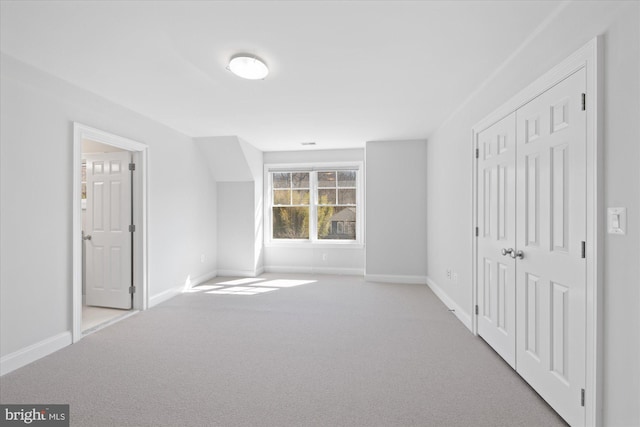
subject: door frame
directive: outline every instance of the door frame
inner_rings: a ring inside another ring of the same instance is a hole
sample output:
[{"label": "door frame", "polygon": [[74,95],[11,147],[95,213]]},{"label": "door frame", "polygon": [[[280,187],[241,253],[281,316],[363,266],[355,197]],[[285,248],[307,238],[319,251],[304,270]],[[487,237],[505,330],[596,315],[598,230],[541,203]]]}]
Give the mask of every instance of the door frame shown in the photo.
[{"label": "door frame", "polygon": [[[603,244],[604,240],[603,163],[603,140],[602,69],[603,41],[599,35],[521,91],[492,113],[476,124],[472,129],[471,159],[472,167],[472,203],[471,230],[473,238],[472,251],[472,300],[471,313],[475,313],[475,309],[478,299],[478,239],[476,235],[478,212],[478,187],[476,151],[478,147],[478,137],[481,132],[577,71],[582,69],[586,70],[586,121],[586,170],[587,174],[586,191],[586,300],[585,397],[585,426],[598,426],[602,424],[603,320],[602,314],[603,298]],[[477,315],[472,315],[472,332],[477,335]]]},{"label": "door frame", "polygon": [[136,291],[133,298],[133,310],[146,310],[148,306],[148,233],[147,229],[148,207],[148,185],[147,181],[148,159],[148,148],[146,144],[112,134],[74,121],[73,126],[73,178],[72,245],[73,249],[72,274],[72,333],[73,343],[78,342],[83,336],[82,327],[82,222],[81,185],[81,170],[82,140],[87,139],[122,149],[131,152],[133,161],[136,165],[136,170],[133,176],[133,186],[134,194],[133,201],[134,219],[136,227],[132,252],[134,256],[134,279],[136,286]]}]

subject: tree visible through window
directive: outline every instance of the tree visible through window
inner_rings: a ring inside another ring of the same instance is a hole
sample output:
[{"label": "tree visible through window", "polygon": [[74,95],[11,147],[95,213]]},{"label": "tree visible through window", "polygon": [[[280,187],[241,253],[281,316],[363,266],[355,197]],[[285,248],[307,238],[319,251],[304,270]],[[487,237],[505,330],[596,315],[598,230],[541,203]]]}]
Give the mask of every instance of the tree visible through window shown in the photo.
[{"label": "tree visible through window", "polygon": [[331,239],[356,240],[356,171],[324,171],[322,172],[317,172],[318,182],[318,239]]},{"label": "tree visible through window", "polygon": [[310,194],[310,174],[307,172],[278,172],[272,174],[273,200],[273,238],[278,239],[309,239]]},{"label": "tree visible through window", "polygon": [[[271,172],[272,222],[272,237],[276,239],[332,240],[356,240],[357,226],[357,170],[325,170],[309,172]],[[316,232],[312,239],[309,238],[312,232]]]}]

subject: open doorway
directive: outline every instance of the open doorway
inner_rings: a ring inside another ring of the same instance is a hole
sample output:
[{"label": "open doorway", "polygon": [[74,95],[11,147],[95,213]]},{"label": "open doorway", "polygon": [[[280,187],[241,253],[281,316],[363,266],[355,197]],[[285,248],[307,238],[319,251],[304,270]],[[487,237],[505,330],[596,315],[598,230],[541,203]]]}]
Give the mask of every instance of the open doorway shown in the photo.
[{"label": "open doorway", "polygon": [[81,142],[81,160],[82,166],[81,183],[82,201],[82,307],[81,330],[84,334],[129,313],[133,308],[133,293],[129,292],[134,281],[133,230],[129,230],[129,225],[133,223],[133,170],[129,170],[129,165],[134,165],[131,152],[109,145],[84,138]]},{"label": "open doorway", "polygon": [[73,339],[75,343],[85,335],[146,308],[146,145],[79,124],[74,123],[74,213],[73,312]]}]

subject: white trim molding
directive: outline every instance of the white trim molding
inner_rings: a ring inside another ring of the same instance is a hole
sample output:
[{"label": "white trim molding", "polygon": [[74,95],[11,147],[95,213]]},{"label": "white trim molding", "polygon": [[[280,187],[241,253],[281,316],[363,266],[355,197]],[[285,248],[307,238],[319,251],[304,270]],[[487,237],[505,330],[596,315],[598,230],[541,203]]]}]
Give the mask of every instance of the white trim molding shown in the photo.
[{"label": "white trim molding", "polygon": [[0,376],[4,375],[29,364],[39,359],[49,355],[71,344],[72,344],[72,332],[66,331],[33,344],[14,352],[4,356],[0,360]]},{"label": "white trim molding", "polygon": [[251,278],[260,276],[264,271],[263,267],[255,270],[240,270],[224,269],[218,270],[218,276],[225,277],[225,276],[232,277],[251,277]]},{"label": "white trim molding", "polygon": [[[149,309],[154,307],[162,303],[167,301],[180,294],[185,291],[185,285],[174,287],[166,290],[156,295],[150,296],[148,304]],[[193,286],[198,286],[194,284]]]},{"label": "white trim molding", "polygon": [[429,287],[432,291],[453,314],[471,331],[473,332],[472,320],[472,316],[453,300],[442,288],[438,286],[434,280],[429,277],[426,277],[426,282]]},{"label": "white trim molding", "polygon": [[369,282],[395,283],[400,284],[427,284],[427,276],[399,275],[392,275],[370,274],[365,274],[365,280]]},{"label": "white trim molding", "polygon": [[[585,426],[602,426],[603,367],[603,316],[603,257],[604,227],[603,214],[604,210],[603,193],[603,107],[602,40],[600,36],[593,39],[584,46],[518,93],[495,111],[479,122],[473,127],[471,148],[473,206],[471,216],[471,234],[475,236],[478,215],[477,194],[478,186],[476,181],[477,169],[475,154],[478,134],[577,71],[584,69],[586,73],[586,211],[586,333],[585,358],[586,369],[585,382]],[[472,253],[472,298],[474,307],[477,302],[478,270],[477,261],[477,237],[473,237]],[[476,316],[472,316],[472,331],[477,335],[477,323]]]},{"label": "white trim molding", "polygon": [[72,263],[72,338],[74,343],[82,339],[82,236],[81,169],[82,141],[86,139],[102,143],[132,152],[136,170],[133,180],[135,194],[133,207],[136,229],[134,236],[134,281],[137,291],[134,295],[133,302],[133,310],[144,310],[148,308],[148,183],[147,175],[148,167],[148,145],[135,141],[75,122],[73,122],[73,194]]},{"label": "white trim molding", "polygon": [[265,266],[264,271],[268,273],[297,274],[310,274],[333,275],[358,276],[364,276],[364,270],[356,268],[342,268],[320,267],[306,267],[284,266]]},{"label": "white trim molding", "polygon": [[219,275],[218,271],[215,270],[192,279],[188,277],[184,284],[173,287],[150,297],[148,304],[149,309],[169,300],[178,295],[212,279]]}]

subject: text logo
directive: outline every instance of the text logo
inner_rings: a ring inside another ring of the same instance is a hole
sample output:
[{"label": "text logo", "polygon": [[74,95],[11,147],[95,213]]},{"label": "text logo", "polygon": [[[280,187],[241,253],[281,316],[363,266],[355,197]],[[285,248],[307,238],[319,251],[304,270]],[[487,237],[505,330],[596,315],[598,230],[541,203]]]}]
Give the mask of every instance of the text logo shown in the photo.
[{"label": "text logo", "polygon": [[0,426],[14,426],[69,427],[69,404],[53,404],[49,405],[35,404],[27,404],[23,405],[14,404],[10,405],[0,405]]}]

